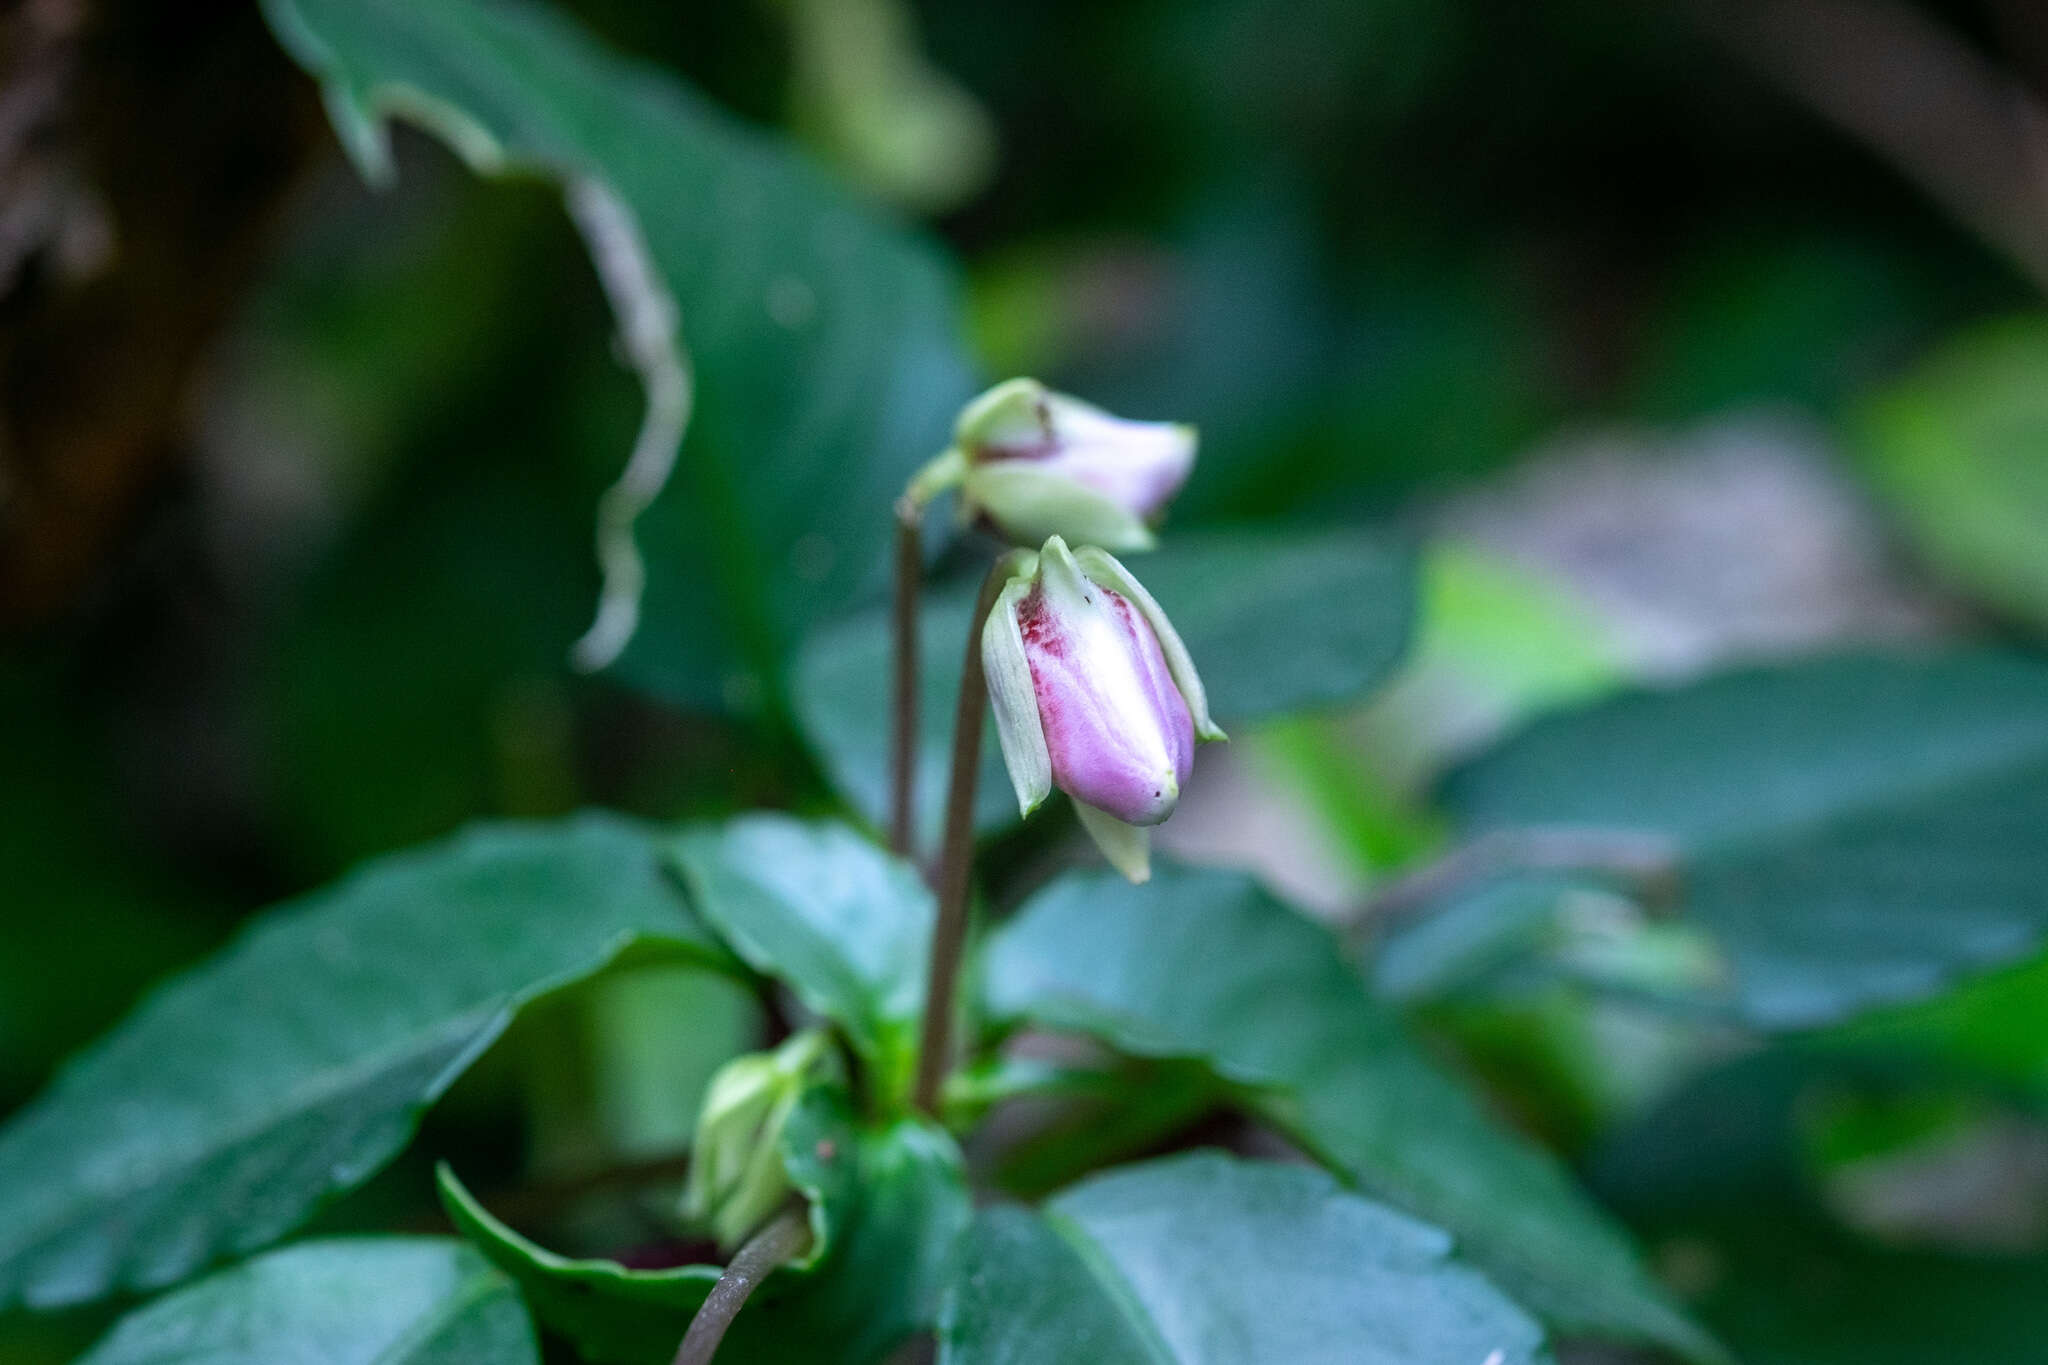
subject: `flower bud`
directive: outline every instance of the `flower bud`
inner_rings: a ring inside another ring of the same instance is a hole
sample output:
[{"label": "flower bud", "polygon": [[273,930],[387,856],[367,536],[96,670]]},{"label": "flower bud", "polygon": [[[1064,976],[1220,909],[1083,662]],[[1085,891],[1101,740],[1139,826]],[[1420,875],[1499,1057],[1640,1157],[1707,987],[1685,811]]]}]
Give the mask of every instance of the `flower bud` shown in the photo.
[{"label": "flower bud", "polygon": [[1001,745],[1024,814],[1037,808],[1055,785],[1074,799],[1082,823],[1114,867],[1136,882],[1149,875],[1149,827],[1170,817],[1190,769],[1194,741],[1225,738],[1208,714],[1205,692],[1183,644],[1149,592],[1112,556],[1093,547],[1072,551],[1054,535],[1037,555],[1021,554],[982,629],[982,657]]},{"label": "flower bud", "polygon": [[972,400],[957,421],[954,445],[913,483],[913,499],[922,500],[944,487],[959,486],[963,518],[983,517],[1009,540],[1029,545],[1054,535],[1119,551],[1148,550],[1154,543],[1150,527],[1188,478],[1197,448],[1194,428],[1180,424],[1123,420],[1075,398],[1049,391],[1035,379],[1013,379]]},{"label": "flower bud", "polygon": [[819,1029],[796,1033],[774,1051],[748,1054],[727,1062],[712,1076],[697,1122],[685,1194],[685,1215],[709,1229],[722,1248],[732,1250],[781,1206],[793,1190],[780,1150],[782,1132],[825,1053],[826,1036]]}]

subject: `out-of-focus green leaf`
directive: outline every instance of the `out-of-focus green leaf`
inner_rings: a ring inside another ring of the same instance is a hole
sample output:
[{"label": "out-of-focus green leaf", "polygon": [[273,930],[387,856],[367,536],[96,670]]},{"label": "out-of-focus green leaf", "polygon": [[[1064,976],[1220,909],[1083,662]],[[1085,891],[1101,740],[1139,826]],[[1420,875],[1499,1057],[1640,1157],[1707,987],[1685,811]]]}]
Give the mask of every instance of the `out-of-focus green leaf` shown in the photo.
[{"label": "out-of-focus green leaf", "polygon": [[1382,871],[1412,862],[1444,838],[1441,815],[1425,805],[1423,791],[1447,762],[1498,734],[1508,723],[1550,707],[1600,694],[1621,682],[1624,672],[1590,613],[1560,589],[1482,551],[1450,540],[1426,545],[1419,562],[1420,609],[1414,644],[1398,670],[1361,710],[1307,717],[1266,729],[1252,751],[1309,803],[1364,871]]},{"label": "out-of-focus green leaf", "polygon": [[673,855],[697,911],[754,970],[788,985],[807,1007],[840,1026],[870,1069],[871,1083],[892,1102],[906,1099],[915,1056],[934,909],[931,894],[917,872],[844,825],[757,813],[683,834],[673,844]]},{"label": "out-of-focus green leaf", "polygon": [[582,272],[582,247],[550,186],[476,180],[435,150],[414,146],[401,192],[376,196],[337,175],[321,185],[229,342],[216,453],[238,481],[289,479],[297,489],[286,514],[236,516],[237,536],[270,554],[234,558],[286,594],[265,612],[264,658],[245,662],[255,729],[272,770],[263,774],[263,805],[296,874],[327,876],[359,859],[441,834],[472,818],[554,816],[577,806],[582,778],[600,772],[612,793],[626,785],[582,760],[582,705],[604,694],[563,685],[565,647],[590,620],[591,510],[637,422],[636,385],[607,354],[608,313],[599,292],[535,290],[533,280]]},{"label": "out-of-focus green leaf", "polygon": [[945,1313],[940,1360],[948,1365],[1084,1360],[1099,1365],[1233,1365],[1246,1361],[1403,1365],[1415,1362],[1528,1362],[1548,1360],[1541,1328],[1481,1275],[1453,1259],[1447,1235],[1344,1190],[1323,1172],[1197,1152],[1098,1175],[1053,1199],[1042,1213],[999,1207],[981,1213],[968,1235]]},{"label": "out-of-focus green leaf", "polygon": [[317,1240],[282,1249],[210,1277],[129,1314],[79,1365],[255,1365],[259,1362],[316,1361],[326,1365],[538,1365],[540,1355],[531,1324],[514,1284],[472,1250],[450,1239],[394,1238]]},{"label": "out-of-focus green leaf", "polygon": [[1676,259],[1664,299],[1650,320],[1628,397],[1656,420],[1688,420],[1736,406],[1776,401],[1827,410],[1858,391],[1892,362],[1930,321],[1934,293],[1922,252],[1898,243],[1839,234],[1756,238],[1746,234],[1730,240],[1702,242],[1693,252]]},{"label": "out-of-focus green leaf", "polygon": [[[796,1111],[782,1136],[783,1153],[792,1181],[811,1202],[812,1246],[799,1260],[770,1278],[736,1321],[720,1350],[721,1360],[868,1364],[913,1330],[934,1324],[945,1264],[971,1213],[960,1154],[950,1138],[927,1123],[905,1119],[884,1127],[856,1128],[842,1100],[815,1090]],[[605,1365],[665,1365],[721,1269],[697,1264],[665,1270],[633,1270],[609,1260],[574,1260],[546,1251],[495,1220],[443,1169],[442,1198],[459,1229],[520,1284],[541,1323],[567,1337],[585,1357]]]},{"label": "out-of-focus green leaf", "polygon": [[1369,974],[1379,994],[1416,1012],[1435,1035],[1452,1042],[1462,1062],[1486,1079],[1523,1126],[1565,1150],[1578,1151],[1615,1122],[1630,1116],[1728,1045],[1729,1028],[1710,1027],[1697,1002],[1725,988],[1726,969],[1705,934],[1683,922],[1646,915],[1641,907],[1592,877],[1532,872],[1479,883],[1396,925],[1379,941]]},{"label": "out-of-focus green leaf", "polygon": [[1895,1251],[1871,1244],[1826,1223],[1765,1201],[1726,1208],[1685,1226],[1669,1244],[1682,1263],[1708,1266],[1708,1285],[1698,1309],[1748,1365],[1923,1365],[1951,1361],[2040,1362],[2040,1305],[2048,1294],[2048,1258],[1978,1258]]},{"label": "out-of-focus green leaf", "polygon": [[1541,711],[1595,697],[1621,684],[1627,672],[1593,611],[1560,586],[1533,577],[1526,570],[1485,551],[1453,541],[1437,541],[1426,548],[1421,565],[1421,612],[1415,648],[1397,676],[1346,733],[1347,748],[1362,749],[1364,762],[1405,793],[1419,792],[1453,757],[1498,734],[1505,726]]},{"label": "out-of-focus green leaf", "polygon": [[1878,1050],[1925,1063],[1934,1062],[2048,1105],[2048,957],[2037,957],[2015,967],[1983,977],[1934,998],[1900,1008],[1869,1014],[1820,1036],[1816,1044],[1859,1052]]},{"label": "out-of-focus green leaf", "polygon": [[1109,876],[1069,876],[1037,895],[988,944],[983,973],[985,1010],[993,1021],[1088,1034],[1130,1054],[1203,1060],[1240,1089],[1240,1101],[1266,1116],[1311,1152],[1367,1189],[1452,1232],[1473,1262],[1561,1333],[1660,1343],[1700,1361],[1719,1359],[1715,1346],[1672,1305],[1638,1260],[1628,1240],[1549,1155],[1491,1123],[1474,1099],[1425,1060],[1391,1013],[1372,999],[1327,932],[1285,908],[1241,875],[1168,868],[1138,887]]},{"label": "out-of-focus green leaf", "polygon": [[1375,949],[1370,974],[1375,990],[1384,997],[1408,1005],[1479,984],[1506,967],[1524,961],[1556,941],[1562,904],[1583,886],[1576,878],[1549,874],[1504,877],[1472,888],[1391,931]]},{"label": "out-of-focus green leaf", "polygon": [[607,1150],[633,1158],[673,1153],[689,1145],[704,1094],[714,1073],[724,1062],[758,1045],[762,1029],[757,998],[748,981],[679,967],[644,969],[607,977],[587,993],[582,1021],[585,1045],[578,1059],[586,1069],[593,1114]]},{"label": "out-of-focus green leaf", "polygon": [[322,570],[281,634],[266,703],[281,762],[278,801],[297,852],[323,871],[434,835],[480,815],[553,815],[576,804],[573,698],[560,679],[564,643],[580,626],[587,604],[579,581],[586,534],[580,518],[572,531],[558,511],[576,487],[555,470],[502,466],[493,478],[462,477],[447,462],[417,471],[368,517]]},{"label": "out-of-focus green leaf", "polygon": [[[537,5],[469,0],[268,0],[264,8],[281,42],[321,80],[341,139],[373,178],[389,174],[386,115],[422,122],[481,171],[533,171],[562,182],[622,317],[627,350],[650,380],[653,409],[674,416],[683,350],[693,371],[694,409],[674,478],[638,525],[648,569],[639,629],[620,664],[623,676],[694,705],[750,710],[779,693],[781,664],[804,630],[869,587],[890,531],[889,502],[911,471],[943,443],[949,419],[972,385],[956,336],[954,287],[935,251],[874,217],[794,156],[700,101],[666,75],[610,54],[573,26]],[[666,442],[655,438],[641,470],[660,465]]]},{"label": "out-of-focus green leaf", "polygon": [[[1846,1080],[1889,1086],[1900,1077],[1897,1064],[1879,1057],[1848,1064],[1800,1044],[1749,1057],[1698,1080],[1610,1140],[1595,1170],[1598,1181],[1641,1227],[1701,1315],[1747,1365],[1928,1365],[1929,1361],[2041,1361],[2040,1306],[2048,1289],[2048,1255],[1965,1255],[1885,1245],[1844,1228],[1816,1201],[1813,1174],[1799,1169],[1798,1121]],[[2012,1171],[1980,1171],[1980,1188],[1996,1201],[2018,1197]]]},{"label": "out-of-focus green leaf", "polygon": [[0,911],[0,1109],[44,1082],[56,1060],[107,1026],[148,981],[204,950],[219,934],[199,912],[211,909],[165,869],[137,855],[118,838],[122,813],[109,790],[111,775],[85,733],[68,721],[60,682],[35,668],[0,665],[0,752],[8,771],[0,779],[0,887],[5,887],[6,908]]},{"label": "out-of-focus green leaf", "polygon": [[1451,777],[1446,799],[1471,832],[1514,826],[1569,826],[1641,831],[1670,839],[1682,860],[1685,916],[1714,935],[1730,961],[1742,1014],[1767,1027],[1811,1027],[1874,1005],[1926,997],[1959,974],[2008,962],[2034,948],[2048,929],[2048,845],[2038,835],[2048,817],[2048,664],[2015,654],[1967,651],[1913,656],[1849,656],[1729,674],[1668,692],[1636,694],[1538,723]]},{"label": "out-of-focus green leaf", "polygon": [[217,1256],[248,1252],[291,1230],[325,1198],[365,1180],[406,1144],[418,1116],[500,1033],[522,1003],[591,975],[631,947],[723,966],[730,959],[692,916],[645,832],[613,818],[590,815],[558,825],[494,825],[368,865],[335,885],[272,911],[219,956],[159,989],[113,1033],[69,1065],[52,1088],[0,1132],[0,1302],[59,1305],[173,1282]]},{"label": "out-of-focus green leaf", "polygon": [[1861,426],[1867,468],[1911,540],[1937,571],[1996,608],[2048,630],[2048,418],[2048,317],[2037,313],[1966,333],[1866,405]]},{"label": "out-of-focus green leaf", "polygon": [[[1413,559],[1406,546],[1380,534],[1348,530],[1315,533],[1237,530],[1172,535],[1157,553],[1130,557],[1127,565],[1157,598],[1181,634],[1204,681],[1212,711],[1224,724],[1355,699],[1391,671],[1406,644],[1413,611]],[[860,812],[880,822],[887,810],[889,642],[887,614],[877,611],[849,618],[820,633],[800,657],[793,686],[797,716],[837,785]],[[970,585],[932,593],[922,617],[918,829],[934,839],[942,818],[953,712],[974,594]],[[1017,808],[990,729],[985,738],[976,820],[984,829],[1014,822]]]}]

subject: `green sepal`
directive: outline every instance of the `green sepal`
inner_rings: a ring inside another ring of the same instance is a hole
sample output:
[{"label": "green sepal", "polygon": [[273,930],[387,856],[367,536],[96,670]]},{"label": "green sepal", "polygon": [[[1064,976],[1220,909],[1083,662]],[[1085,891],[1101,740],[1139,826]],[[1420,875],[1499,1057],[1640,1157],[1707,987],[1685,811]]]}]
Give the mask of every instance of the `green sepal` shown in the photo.
[{"label": "green sepal", "polygon": [[1071,474],[1025,460],[1005,460],[970,465],[962,484],[961,513],[966,519],[984,513],[1006,536],[1029,544],[1056,532],[1079,543],[1103,545],[1126,553],[1153,549],[1157,544],[1154,534],[1141,518],[1113,499],[1075,481]]},{"label": "green sepal", "polygon": [[1073,804],[1080,823],[1113,868],[1134,884],[1141,884],[1149,880],[1151,874],[1149,857],[1150,829],[1130,824],[1076,799]]},{"label": "green sepal", "polygon": [[980,447],[1015,447],[1047,434],[1049,391],[1040,381],[1025,376],[1001,382],[969,401],[961,410],[955,424],[955,442],[958,449],[971,450]]},{"label": "green sepal", "polygon": [[1051,761],[1018,619],[1018,607],[1032,587],[1038,557],[1020,553],[1010,557],[1016,573],[1003,587],[982,627],[982,663],[999,742],[1023,817],[1029,817],[1052,791]]}]

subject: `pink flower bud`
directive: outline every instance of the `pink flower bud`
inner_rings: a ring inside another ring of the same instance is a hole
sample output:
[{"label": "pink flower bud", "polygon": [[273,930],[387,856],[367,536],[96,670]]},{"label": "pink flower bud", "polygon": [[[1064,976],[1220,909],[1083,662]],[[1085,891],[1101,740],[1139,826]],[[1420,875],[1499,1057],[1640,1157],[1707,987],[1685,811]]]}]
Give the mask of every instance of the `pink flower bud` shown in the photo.
[{"label": "pink flower bud", "polygon": [[1123,420],[1079,400],[1048,390],[1035,379],[1015,379],[996,386],[967,405],[957,422],[954,446],[931,465],[912,487],[925,496],[943,487],[959,487],[963,515],[983,518],[1012,541],[1032,545],[1052,535],[1121,551],[1149,549],[1153,543],[1151,528],[1191,473],[1196,447],[1195,430],[1181,424]]},{"label": "pink flower bud", "polygon": [[983,660],[1004,755],[1026,815],[1056,786],[1075,799],[1082,822],[1115,866],[1136,881],[1148,871],[1148,828],[1170,817],[1190,770],[1195,740],[1224,738],[1208,715],[1205,693],[1184,646],[1157,604],[1120,563],[1098,548],[1073,552],[1055,535],[1037,556],[1020,556],[1018,570],[1003,589],[982,631]]}]

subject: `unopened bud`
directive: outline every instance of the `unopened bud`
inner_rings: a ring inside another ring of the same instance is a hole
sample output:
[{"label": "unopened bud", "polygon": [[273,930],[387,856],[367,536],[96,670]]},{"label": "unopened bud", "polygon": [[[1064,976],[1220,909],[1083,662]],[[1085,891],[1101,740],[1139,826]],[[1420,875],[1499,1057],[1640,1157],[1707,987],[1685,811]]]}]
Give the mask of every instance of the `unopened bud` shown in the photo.
[{"label": "unopened bud", "polygon": [[793,1190],[781,1153],[782,1132],[825,1054],[826,1035],[816,1029],[797,1033],[773,1051],[747,1054],[727,1062],[712,1077],[700,1112],[692,1149],[685,1198],[685,1215],[711,1231],[721,1247],[731,1251],[781,1206]]},{"label": "unopened bud", "polygon": [[912,497],[921,502],[945,487],[959,487],[963,517],[984,519],[1012,542],[1031,546],[1053,535],[1118,551],[1149,549],[1154,542],[1151,528],[1190,475],[1198,442],[1192,426],[1121,419],[1077,399],[1048,390],[1035,379],[1014,379],[994,387],[967,405],[956,424],[955,444],[912,483]]},{"label": "unopened bud", "polygon": [[1209,716],[1204,689],[1181,640],[1153,598],[1115,558],[1095,547],[1073,551],[1056,535],[1035,555],[1020,555],[982,630],[982,656],[1001,746],[1022,810],[1028,816],[1056,786],[1074,799],[1083,825],[1111,863],[1134,882],[1149,876],[1149,827],[1170,817],[1190,771],[1194,741],[1225,738]]}]

